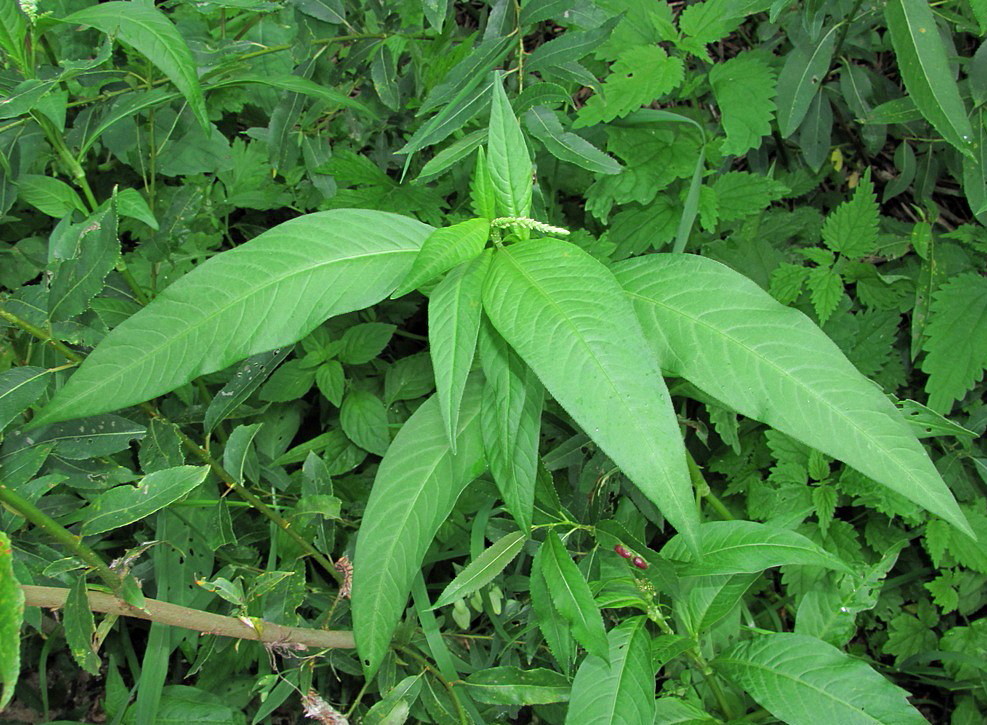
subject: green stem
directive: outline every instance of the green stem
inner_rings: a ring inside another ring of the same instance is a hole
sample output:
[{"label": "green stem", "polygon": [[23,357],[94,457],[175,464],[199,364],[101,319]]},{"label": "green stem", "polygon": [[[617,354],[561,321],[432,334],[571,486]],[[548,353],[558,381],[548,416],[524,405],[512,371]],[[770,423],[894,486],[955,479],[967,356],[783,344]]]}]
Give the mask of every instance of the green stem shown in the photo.
[{"label": "green stem", "polygon": [[47,332],[27,321],[20,318],[2,307],[0,307],[0,317],[45,343],[50,345],[65,357],[76,364],[80,364],[84,359],[82,355],[76,352],[60,341],[53,338]]},{"label": "green stem", "polygon": [[98,554],[85,544],[80,536],[74,534],[42,511],[33,503],[4,484],[0,483],[0,503],[41,529],[49,536],[63,545],[77,557],[90,566],[116,595],[122,595],[123,579],[109,567]]}]

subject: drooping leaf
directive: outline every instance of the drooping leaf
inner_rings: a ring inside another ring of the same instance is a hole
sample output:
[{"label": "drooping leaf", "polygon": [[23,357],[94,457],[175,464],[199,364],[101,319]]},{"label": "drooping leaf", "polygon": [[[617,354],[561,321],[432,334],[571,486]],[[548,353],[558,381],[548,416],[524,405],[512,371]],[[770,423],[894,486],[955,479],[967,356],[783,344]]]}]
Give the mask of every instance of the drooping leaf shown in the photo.
[{"label": "drooping leaf", "polygon": [[497,207],[504,216],[517,217],[527,216],[531,206],[533,181],[532,176],[532,166],[527,147],[519,124],[504,90],[502,80],[499,74],[494,83],[488,137],[488,149],[487,166],[496,196]]},{"label": "drooping leaf", "polygon": [[551,394],[559,402],[682,534],[694,542],[698,523],[682,440],[667,390],[622,289],[605,267],[575,245],[557,240],[534,240],[499,251],[495,256],[484,291],[484,308],[495,328],[534,371]]},{"label": "drooping leaf", "polygon": [[626,619],[608,633],[609,662],[593,654],[587,654],[573,681],[566,723],[573,725],[581,723],[613,723],[623,725],[652,725],[654,720],[655,702],[655,684],[652,666],[650,639],[646,627],[647,618],[642,616]]},{"label": "drooping leaf", "polygon": [[787,138],[798,129],[829,70],[840,26],[837,24],[825,31],[816,43],[796,43],[794,48],[789,52],[778,78],[776,103],[778,111],[777,116],[779,127],[782,137]]},{"label": "drooping leaf", "polygon": [[885,18],[900,72],[909,96],[922,114],[943,137],[947,141],[964,155],[970,155],[973,131],[968,118],[968,113],[949,65],[949,58],[939,33],[935,18],[927,0],[890,0],[885,6]]},{"label": "drooping leaf", "polygon": [[354,631],[361,660],[367,677],[371,677],[378,669],[386,653],[392,633],[405,606],[414,576],[419,572],[422,560],[440,524],[446,519],[460,493],[485,467],[479,424],[480,385],[478,380],[467,387],[461,410],[457,454],[452,454],[437,400],[434,396],[420,406],[404,425],[391,444],[379,467],[361,525],[354,558],[353,601]]},{"label": "drooping leaf", "polygon": [[722,123],[727,136],[721,151],[727,155],[742,155],[750,149],[759,147],[763,136],[770,134],[775,110],[775,73],[760,55],[746,51],[725,62],[714,65],[709,74],[709,79],[722,116]]},{"label": "drooping leaf", "polygon": [[95,623],[88,599],[85,574],[81,574],[76,576],[67,596],[63,612],[63,624],[65,637],[72,657],[81,668],[94,675],[99,673],[100,661],[93,647],[93,637],[95,633]]},{"label": "drooping leaf", "polygon": [[115,37],[136,49],[168,77],[185,97],[193,113],[203,128],[209,128],[209,121],[194,59],[184,38],[164,13],[152,6],[128,2],[115,1],[102,3],[85,8],[64,18],[66,23],[90,26]]},{"label": "drooping leaf", "polygon": [[519,553],[526,539],[526,533],[519,531],[505,535],[485,550],[459,573],[446,587],[433,605],[433,609],[448,605],[458,599],[469,595],[492,581]]},{"label": "drooping leaf", "polygon": [[463,392],[473,363],[482,315],[481,298],[483,282],[490,264],[491,256],[489,252],[453,269],[433,291],[428,304],[428,330],[430,354],[435,377],[436,391],[452,449],[456,451],[455,441]]},{"label": "drooping leaf", "polygon": [[502,705],[532,705],[568,701],[570,692],[570,683],[564,675],[548,669],[540,668],[526,670],[513,666],[501,666],[479,670],[467,677],[465,681],[468,692],[479,702]]},{"label": "drooping leaf", "polygon": [[485,218],[477,218],[435,230],[426,238],[407,275],[398,286],[392,296],[396,298],[406,294],[462,263],[471,260],[480,254],[489,237],[489,220]]},{"label": "drooping leaf", "polygon": [[14,689],[20,674],[20,633],[24,612],[24,594],[14,574],[13,567],[13,554],[10,540],[6,532],[0,531],[0,683],[2,687],[0,694],[0,712],[4,709],[13,697]]},{"label": "drooping leaf", "polygon": [[208,466],[179,466],[154,472],[144,477],[137,486],[126,484],[111,489],[99,495],[89,508],[81,529],[83,536],[100,533],[124,526],[144,518],[183,497],[204,481],[209,471]]},{"label": "drooping leaf", "polygon": [[116,409],[165,393],[200,375],[220,370],[250,355],[274,349],[298,341],[328,317],[372,305],[389,294],[406,273],[420,245],[432,228],[408,218],[383,212],[343,209],[311,214],[288,221],[231,250],[216,255],[166,289],[146,307],[112,330],[34,421],[39,424]]},{"label": "drooping leaf", "polygon": [[536,106],[525,113],[525,124],[531,135],[541,141],[549,152],[558,159],[568,162],[592,172],[606,174],[618,174],[623,168],[620,163],[592,144],[576,134],[565,130],[555,112],[543,106]]},{"label": "drooping leaf", "polygon": [[653,351],[664,370],[684,378],[741,414],[761,421],[849,465],[969,532],[969,527],[945,483],[893,404],[849,363],[841,351],[804,314],[779,304],[755,283],[713,260],[687,255],[652,255],[618,264],[614,273],[631,297]]},{"label": "drooping leaf", "polygon": [[894,725],[923,725],[927,720],[905,700],[907,693],[894,685],[861,660],[852,658],[831,645],[810,636],[787,633],[759,634],[755,639],[740,643],[714,660],[713,667],[745,690],[760,704],[781,720],[796,725],[824,722]]}]

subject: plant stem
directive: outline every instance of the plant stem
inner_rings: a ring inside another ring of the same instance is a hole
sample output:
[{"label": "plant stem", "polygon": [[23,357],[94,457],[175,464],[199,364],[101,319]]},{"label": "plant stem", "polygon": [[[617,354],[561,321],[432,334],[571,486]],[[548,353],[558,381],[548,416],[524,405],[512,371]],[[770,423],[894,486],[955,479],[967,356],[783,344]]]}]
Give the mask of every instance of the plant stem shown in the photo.
[{"label": "plant stem", "polygon": [[[300,645],[325,649],[330,648],[354,648],[355,644],[352,632],[343,630],[320,630],[285,626],[251,618],[241,619],[185,607],[153,599],[145,599],[145,610],[140,610],[108,594],[88,590],[87,594],[91,610],[116,615],[133,617],[201,632],[276,645]],[[62,588],[22,585],[27,605],[59,609],[64,606],[69,590]]]},{"label": "plant stem", "polygon": [[121,594],[123,581],[121,577],[108,566],[99,555],[83,542],[82,537],[74,534],[42,511],[33,503],[4,484],[0,483],[0,502],[16,514],[21,516],[42,530],[49,536],[63,545],[76,556],[94,569],[107,586],[116,594]]},{"label": "plant stem", "polygon": [[84,360],[83,356],[73,350],[62,342],[51,337],[51,335],[29,322],[20,318],[2,307],[0,307],[0,317],[45,343],[50,345],[68,359],[76,364],[80,364]]}]

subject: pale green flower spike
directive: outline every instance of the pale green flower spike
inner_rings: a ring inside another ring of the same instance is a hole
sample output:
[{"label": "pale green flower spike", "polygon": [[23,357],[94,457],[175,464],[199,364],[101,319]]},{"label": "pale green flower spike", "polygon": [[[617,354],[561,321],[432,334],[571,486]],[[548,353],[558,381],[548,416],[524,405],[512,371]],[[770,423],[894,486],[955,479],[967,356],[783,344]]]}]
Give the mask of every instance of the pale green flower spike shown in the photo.
[{"label": "pale green flower spike", "polygon": [[29,19],[32,25],[36,22],[38,15],[37,8],[38,0],[18,0],[19,7]]},{"label": "pale green flower spike", "polygon": [[519,226],[533,231],[537,231],[545,234],[568,235],[570,232],[566,229],[554,226],[526,217],[501,217],[491,221],[491,227],[496,228],[505,228],[511,226]]}]

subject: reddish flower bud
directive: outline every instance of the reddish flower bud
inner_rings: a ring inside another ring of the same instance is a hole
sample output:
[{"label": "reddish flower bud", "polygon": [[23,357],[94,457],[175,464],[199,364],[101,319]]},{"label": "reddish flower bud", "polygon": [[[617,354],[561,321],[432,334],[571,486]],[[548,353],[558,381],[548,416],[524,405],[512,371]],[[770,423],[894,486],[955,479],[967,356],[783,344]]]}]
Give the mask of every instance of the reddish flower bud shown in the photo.
[{"label": "reddish flower bud", "polygon": [[631,563],[637,568],[643,570],[647,569],[649,565],[644,559],[639,556],[635,556]]},{"label": "reddish flower bud", "polygon": [[621,544],[616,544],[613,550],[620,556],[626,559],[632,558],[632,553]]}]

